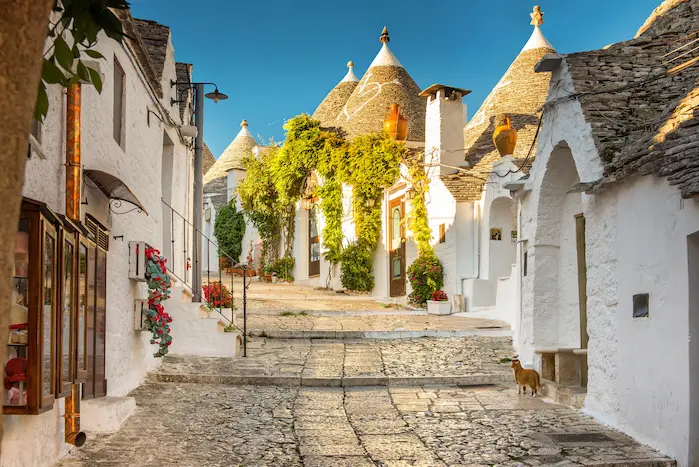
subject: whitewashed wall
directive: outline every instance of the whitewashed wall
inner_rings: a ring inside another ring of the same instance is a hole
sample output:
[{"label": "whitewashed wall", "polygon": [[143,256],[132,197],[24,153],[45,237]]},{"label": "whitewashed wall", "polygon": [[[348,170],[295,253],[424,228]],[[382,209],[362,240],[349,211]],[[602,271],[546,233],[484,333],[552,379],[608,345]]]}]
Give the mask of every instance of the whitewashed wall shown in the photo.
[{"label": "whitewashed wall", "polygon": [[[624,183],[592,195],[580,194],[579,198],[546,196],[553,180],[561,180],[561,174],[546,178],[547,169],[557,170],[556,157],[566,157],[565,151],[553,150],[563,140],[570,149],[577,178],[584,183],[600,179],[602,167],[578,101],[568,101],[555,106],[542,125],[537,158],[531,173],[531,192],[522,199],[523,249],[528,252],[528,274],[522,281],[523,306],[518,349],[523,360],[532,363],[534,348],[579,340],[578,329],[564,327],[550,316],[541,316],[541,310],[556,309],[562,322],[566,313],[572,314],[577,275],[571,273],[575,247],[566,223],[558,223],[552,216],[570,217],[575,211],[582,211],[586,219],[587,300],[589,341],[588,359],[589,379],[584,411],[680,461],[681,466],[689,466],[690,400],[699,394],[699,388],[690,386],[690,366],[696,371],[698,363],[689,352],[689,297],[687,236],[699,231],[699,207],[696,202],[683,200],[676,188],[653,176],[636,177]],[[650,317],[632,318],[632,296],[641,293],[650,293]],[[573,90],[565,65],[553,75],[552,84],[561,79],[561,89]],[[548,271],[558,261],[560,282]],[[553,85],[551,99],[557,95]]]},{"label": "whitewashed wall", "polygon": [[[147,88],[145,78],[136,67],[134,58],[128,50],[102,36],[96,48],[107,58],[100,61],[104,86],[101,94],[88,84],[82,86],[82,162],[85,169],[95,169],[109,172],[124,181],[143,204],[149,215],[135,211],[121,215],[110,213],[105,196],[97,190],[83,187],[82,199],[89,204],[81,206],[83,215],[90,213],[108,227],[112,236],[125,235],[123,240],[110,239],[107,280],[106,369],[109,396],[124,396],[141,384],[146,373],[160,364],[152,355],[156,350],[145,333],[134,333],[132,313],[134,298],[141,294],[137,285],[128,279],[128,241],[142,240],[161,250],[163,246],[161,187],[163,136],[166,131],[174,143],[172,200],[186,212],[188,177],[186,171],[191,165],[191,156],[181,143],[177,134],[154,118],[147,122],[147,109],[156,110],[157,97]],[[50,111],[43,126],[41,151],[47,159],[42,159],[36,150],[26,167],[23,196],[47,203],[50,208],[60,213],[65,213],[65,103],[64,91],[53,86],[49,89]],[[2,466],[50,466],[69,448],[63,441],[63,401],[59,400],[52,410],[39,416],[3,416],[5,428],[2,444]],[[112,136],[113,82],[113,59],[115,55],[126,75],[125,149],[121,148]],[[164,71],[163,80],[175,79],[174,64]],[[172,107],[171,115],[179,120],[179,109]],[[118,211],[128,211],[131,207],[125,203]]]}]

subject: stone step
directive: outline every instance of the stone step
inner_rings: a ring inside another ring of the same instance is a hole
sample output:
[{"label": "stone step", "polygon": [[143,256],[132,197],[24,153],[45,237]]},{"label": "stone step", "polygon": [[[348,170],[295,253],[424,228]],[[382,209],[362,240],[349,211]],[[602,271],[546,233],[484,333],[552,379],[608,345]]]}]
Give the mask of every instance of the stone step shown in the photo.
[{"label": "stone step", "polygon": [[540,391],[541,394],[551,399],[555,402],[559,404],[580,409],[583,408],[587,392],[586,389],[579,386],[568,386],[558,385],[553,381],[541,378],[541,383],[543,386]]},{"label": "stone step", "polygon": [[182,383],[215,384],[226,386],[265,386],[288,387],[358,387],[381,386],[404,387],[439,385],[454,385],[462,387],[511,384],[511,374],[479,374],[456,376],[376,376],[344,377],[318,377],[254,375],[248,376],[236,375],[194,374],[160,373],[150,373],[147,381],[162,383]]},{"label": "stone step", "polygon": [[307,330],[292,330],[288,331],[280,330],[261,330],[249,331],[248,334],[254,337],[264,337],[282,339],[380,339],[384,340],[403,339],[414,339],[426,337],[447,338],[474,336],[503,337],[508,337],[512,335],[512,331],[507,329],[498,328],[498,329],[452,330],[420,330],[404,331],[386,330],[364,331]]}]

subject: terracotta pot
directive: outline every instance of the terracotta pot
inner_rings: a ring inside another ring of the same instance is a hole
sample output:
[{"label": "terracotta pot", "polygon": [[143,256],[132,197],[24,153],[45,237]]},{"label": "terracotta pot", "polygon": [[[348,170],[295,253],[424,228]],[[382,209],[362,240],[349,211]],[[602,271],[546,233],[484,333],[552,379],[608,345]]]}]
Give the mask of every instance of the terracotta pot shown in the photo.
[{"label": "terracotta pot", "polygon": [[399,141],[403,141],[407,139],[408,125],[408,120],[400,111],[400,106],[397,104],[391,104],[389,114],[384,123],[384,130],[390,138]]}]

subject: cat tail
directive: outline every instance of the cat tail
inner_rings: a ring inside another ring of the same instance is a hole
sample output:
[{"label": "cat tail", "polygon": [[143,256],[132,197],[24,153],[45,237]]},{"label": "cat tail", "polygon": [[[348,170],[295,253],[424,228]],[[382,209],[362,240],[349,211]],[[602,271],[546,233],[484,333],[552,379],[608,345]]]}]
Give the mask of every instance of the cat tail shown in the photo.
[{"label": "cat tail", "polygon": [[540,382],[540,376],[538,372],[535,373],[536,383],[537,389],[542,387],[541,383]]}]

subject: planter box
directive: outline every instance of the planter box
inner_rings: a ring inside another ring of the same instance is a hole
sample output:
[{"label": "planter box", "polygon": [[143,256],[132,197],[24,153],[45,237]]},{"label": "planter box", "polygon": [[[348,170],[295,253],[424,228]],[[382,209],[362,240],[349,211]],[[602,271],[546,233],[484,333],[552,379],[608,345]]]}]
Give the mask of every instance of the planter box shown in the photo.
[{"label": "planter box", "polygon": [[134,304],[134,315],[133,317],[134,331],[140,331],[144,330],[145,326],[146,317],[145,312],[148,308],[148,300],[140,299],[135,299]]},{"label": "planter box", "polygon": [[[244,270],[241,268],[230,268],[226,270],[228,274],[238,277],[242,277],[244,274]],[[254,277],[255,273],[254,269],[248,269],[247,272],[247,276],[250,277]]]},{"label": "planter box", "polygon": [[451,314],[451,301],[434,301],[428,300],[427,303],[428,314],[441,315],[447,315]]},{"label": "planter box", "polygon": [[145,281],[146,257],[145,250],[148,246],[145,242],[129,241],[129,279],[140,281]]}]

